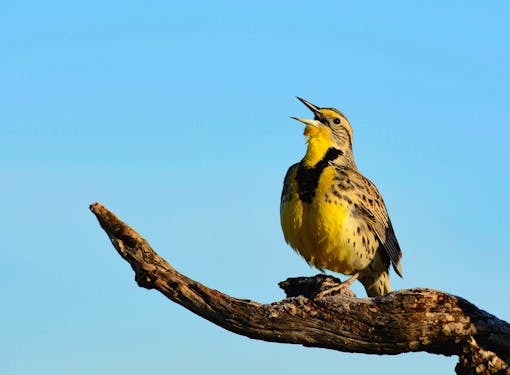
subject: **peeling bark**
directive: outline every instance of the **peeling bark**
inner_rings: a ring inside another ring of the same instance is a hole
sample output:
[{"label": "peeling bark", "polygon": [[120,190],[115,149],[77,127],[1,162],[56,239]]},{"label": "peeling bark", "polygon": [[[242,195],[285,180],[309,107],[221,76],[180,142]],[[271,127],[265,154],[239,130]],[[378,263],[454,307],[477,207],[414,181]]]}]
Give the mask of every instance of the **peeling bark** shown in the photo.
[{"label": "peeling bark", "polygon": [[408,352],[424,351],[428,353],[459,356],[459,362],[455,369],[458,374],[510,374],[510,324],[480,309],[465,299],[432,289],[411,289],[392,292],[385,296],[372,298],[362,298],[348,297],[332,294],[319,298],[317,294],[341,282],[332,276],[319,275],[309,278],[291,278],[279,284],[287,294],[286,299],[269,304],[235,298],[201,284],[178,272],[151,248],[147,241],[100,203],[95,203],[89,206],[121,257],[129,263],[135,272],[135,279],[139,286],[149,289],[156,289],[170,299],[206,319],[230,331],[255,339],[331,349],[346,352],[377,354],[398,354]]}]

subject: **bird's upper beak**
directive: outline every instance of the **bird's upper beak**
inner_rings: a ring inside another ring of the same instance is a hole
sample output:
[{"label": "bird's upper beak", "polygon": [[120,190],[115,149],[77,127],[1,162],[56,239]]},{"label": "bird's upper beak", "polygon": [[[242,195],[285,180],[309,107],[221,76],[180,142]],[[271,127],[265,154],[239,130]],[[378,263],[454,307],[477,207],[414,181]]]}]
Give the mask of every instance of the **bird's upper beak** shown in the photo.
[{"label": "bird's upper beak", "polygon": [[316,127],[322,124],[319,120],[322,116],[320,112],[318,107],[304,99],[299,97],[296,98],[299,100],[313,112],[315,116],[315,119],[309,119],[294,117],[290,117],[307,125],[315,126]]},{"label": "bird's upper beak", "polygon": [[299,100],[313,112],[315,116],[320,116],[319,108],[313,104],[304,99],[300,97],[297,97],[298,101]]}]

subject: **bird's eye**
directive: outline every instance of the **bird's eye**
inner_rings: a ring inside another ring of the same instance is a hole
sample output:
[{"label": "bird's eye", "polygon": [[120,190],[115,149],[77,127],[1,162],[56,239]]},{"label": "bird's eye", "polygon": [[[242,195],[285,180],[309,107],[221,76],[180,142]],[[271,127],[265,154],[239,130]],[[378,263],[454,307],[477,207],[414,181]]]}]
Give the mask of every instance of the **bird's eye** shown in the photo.
[{"label": "bird's eye", "polygon": [[340,122],[341,122],[339,118],[336,118],[333,120],[334,124],[340,124]]}]

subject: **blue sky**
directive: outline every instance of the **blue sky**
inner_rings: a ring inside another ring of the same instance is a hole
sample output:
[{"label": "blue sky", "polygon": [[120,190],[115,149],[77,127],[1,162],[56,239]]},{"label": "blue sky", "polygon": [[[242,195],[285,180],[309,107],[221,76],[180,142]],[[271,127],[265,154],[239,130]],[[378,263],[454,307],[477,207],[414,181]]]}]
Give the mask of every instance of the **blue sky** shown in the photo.
[{"label": "blue sky", "polygon": [[308,115],[306,108],[293,97],[299,95],[320,106],[336,106],[348,116],[354,129],[354,152],[360,170],[377,184],[384,197],[403,251],[404,280],[393,277],[393,288],[431,287],[462,296],[503,319],[510,320],[510,306],[506,300],[510,259],[508,252],[509,202],[508,196],[510,51],[509,47],[508,2],[357,2],[213,2],[93,2],[5,1],[0,4],[0,193],[4,197],[0,224],[3,229],[2,259],[2,339],[0,343],[0,374],[100,374],[166,371],[191,374],[283,373],[308,374],[312,371],[372,373],[377,369],[395,373],[452,373],[456,359],[419,353],[400,356],[368,356],[255,341],[227,332],[197,317],[157,293],[137,288],[130,268],[115,252],[87,206],[100,200],[143,235],[176,269],[214,288],[239,297],[270,302],[284,297],[276,284],[287,277],[315,274],[283,241],[278,214],[281,185],[287,167],[301,158],[305,149],[301,126],[288,117]]}]

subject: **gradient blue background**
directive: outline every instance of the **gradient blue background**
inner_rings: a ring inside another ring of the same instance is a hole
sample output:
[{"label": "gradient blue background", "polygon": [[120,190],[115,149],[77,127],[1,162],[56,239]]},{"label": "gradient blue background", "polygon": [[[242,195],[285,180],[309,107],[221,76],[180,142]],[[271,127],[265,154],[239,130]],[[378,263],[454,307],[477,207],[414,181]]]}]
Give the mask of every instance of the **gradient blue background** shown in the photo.
[{"label": "gradient blue background", "polygon": [[310,115],[294,96],[299,95],[318,105],[338,107],[349,116],[355,132],[354,147],[359,169],[374,181],[383,193],[403,251],[404,280],[393,277],[394,288],[432,287],[460,295],[501,318],[510,319],[508,296],[509,161],[510,7],[507,2],[357,2],[224,2],[204,3],[132,2],[3,1],[0,5],[0,191],[2,202],[0,374],[131,374],[159,372],[184,374],[337,373],[452,373],[457,359],[420,353],[397,356],[368,356],[255,341],[224,331],[155,293],[136,286],[131,268],[117,255],[87,206],[99,200],[135,228],[178,270],[212,287],[236,296],[269,302],[283,298],[276,282],[291,276],[316,274],[283,241],[279,225],[279,196],[286,167],[302,158],[304,151],[303,126],[287,117]]}]

